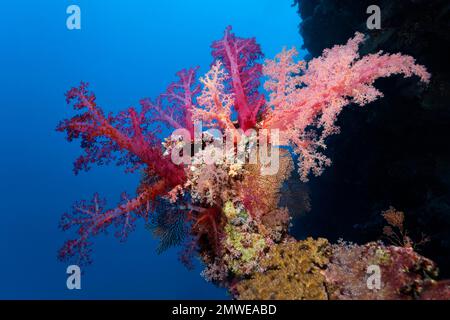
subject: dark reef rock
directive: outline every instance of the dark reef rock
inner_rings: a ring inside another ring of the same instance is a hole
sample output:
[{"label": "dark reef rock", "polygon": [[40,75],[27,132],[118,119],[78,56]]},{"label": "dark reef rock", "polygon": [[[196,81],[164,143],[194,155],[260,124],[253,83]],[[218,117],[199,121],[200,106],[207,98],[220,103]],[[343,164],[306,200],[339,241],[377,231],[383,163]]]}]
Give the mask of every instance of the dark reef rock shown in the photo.
[{"label": "dark reef rock", "polygon": [[[450,142],[449,72],[450,42],[450,2],[446,0],[405,0],[401,1],[345,0],[301,0],[296,2],[302,19],[300,30],[306,47],[312,56],[319,56],[323,49],[344,43],[358,31],[365,33],[368,37],[361,53],[372,53],[381,50],[391,53],[399,52],[413,56],[431,72],[432,80],[428,88],[423,88],[415,81],[395,77],[378,81],[376,85],[386,96],[364,108],[349,107],[339,117],[341,134],[330,139],[327,153],[334,162],[321,177],[313,179],[310,184],[312,211],[297,220],[293,232],[298,239],[306,236],[325,237],[332,241],[341,238],[362,243],[378,239],[382,232],[382,219],[379,213],[392,205],[406,214],[406,226],[412,239],[419,238],[422,231],[432,239],[420,252],[440,265],[442,276],[450,277]],[[366,29],[367,7],[376,3],[381,9],[381,30],[370,30]]]},{"label": "dark reef rock", "polygon": [[[342,242],[332,245],[325,239],[320,238],[316,240],[308,238],[301,241],[293,241],[274,245],[261,264],[266,271],[255,273],[247,279],[237,282],[230,290],[235,298],[247,300],[266,300],[270,299],[283,300],[397,300],[450,299],[450,282],[433,280],[439,274],[436,266],[432,261],[418,254],[410,247],[385,246],[383,243],[373,242],[363,245],[359,245]],[[372,287],[367,286],[371,281],[368,266],[379,266],[379,284]]]},{"label": "dark reef rock", "polygon": [[[438,276],[438,270],[434,262],[418,254],[410,247],[385,246],[381,243],[372,242],[364,245],[347,244],[342,242],[332,246],[332,254],[325,273],[329,300],[400,300],[423,299],[450,299],[450,289],[448,281],[437,281],[433,280]],[[372,271],[368,272],[368,266],[375,266],[379,268],[379,287],[372,283],[373,287],[369,288],[368,284],[371,280]]]}]

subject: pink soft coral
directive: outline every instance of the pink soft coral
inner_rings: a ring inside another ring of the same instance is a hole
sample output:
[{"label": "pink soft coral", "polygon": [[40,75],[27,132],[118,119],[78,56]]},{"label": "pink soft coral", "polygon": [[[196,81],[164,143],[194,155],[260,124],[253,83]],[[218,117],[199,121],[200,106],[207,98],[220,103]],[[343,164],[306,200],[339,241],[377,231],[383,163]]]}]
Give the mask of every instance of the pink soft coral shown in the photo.
[{"label": "pink soft coral", "polygon": [[228,75],[222,66],[222,62],[218,61],[211,67],[209,72],[202,78],[200,80],[204,87],[201,94],[197,99],[198,103],[201,108],[193,108],[193,119],[203,121],[210,126],[216,124],[224,130],[233,130],[235,127],[231,119],[232,107],[235,102],[233,94],[226,93],[224,83],[228,77]]},{"label": "pink soft coral", "polygon": [[299,171],[302,179],[307,182],[309,172],[313,171],[314,175],[320,175],[324,167],[330,165],[331,161],[318,151],[325,148],[325,138],[339,131],[335,124],[337,117],[344,106],[353,102],[362,106],[381,97],[382,93],[373,86],[376,79],[394,74],[402,74],[407,77],[417,74],[423,82],[429,82],[430,75],[423,66],[417,65],[412,57],[396,54],[371,54],[361,58],[358,53],[358,47],[365,37],[360,33],[356,33],[355,37],[349,40],[346,45],[338,46],[325,50],[322,56],[311,61],[306,68],[303,63],[296,63],[294,59],[297,53],[294,49],[288,51],[284,50],[272,61],[268,61],[264,68],[264,74],[270,78],[265,85],[270,95],[269,105],[273,108],[263,122],[263,128],[276,128],[282,131],[282,139],[287,144],[292,144],[296,153],[300,154]]},{"label": "pink soft coral", "polygon": [[150,119],[154,122],[160,121],[170,128],[175,129],[188,129],[193,138],[193,128],[192,111],[194,103],[194,99],[200,91],[200,86],[196,81],[196,73],[199,68],[192,68],[190,69],[183,69],[177,73],[179,80],[170,84],[165,93],[159,96],[155,103],[148,99],[141,100],[141,104],[143,108],[150,111],[148,117]]}]

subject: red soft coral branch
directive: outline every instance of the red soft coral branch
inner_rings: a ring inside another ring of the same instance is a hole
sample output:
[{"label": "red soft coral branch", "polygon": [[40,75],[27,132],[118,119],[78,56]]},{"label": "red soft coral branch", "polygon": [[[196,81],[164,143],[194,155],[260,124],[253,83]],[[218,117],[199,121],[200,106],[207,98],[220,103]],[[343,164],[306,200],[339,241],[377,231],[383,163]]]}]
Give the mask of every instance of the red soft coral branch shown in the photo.
[{"label": "red soft coral branch", "polygon": [[155,175],[162,178],[168,177],[170,173],[178,175],[184,171],[177,166],[168,158],[163,156],[161,148],[161,140],[155,135],[159,130],[155,124],[159,118],[149,120],[147,113],[149,109],[145,104],[140,113],[132,107],[114,117],[110,115],[105,117],[102,110],[95,104],[95,95],[87,91],[87,83],[82,83],[79,87],[71,89],[67,94],[68,103],[74,102],[74,109],[86,112],[63,121],[56,129],[61,132],[66,131],[69,142],[76,138],[81,138],[81,144],[86,154],[75,161],[75,171],[89,168],[88,163],[95,163],[102,164],[116,158],[115,152],[122,153],[122,157],[117,164],[125,164],[129,163],[135,166],[145,165]]},{"label": "red soft coral branch", "polygon": [[194,104],[194,100],[195,96],[199,94],[201,90],[200,85],[196,81],[196,73],[199,69],[198,67],[185,70],[184,69],[178,72],[177,75],[179,77],[179,81],[171,84],[168,88],[166,94],[163,95],[168,98],[169,102],[173,103],[174,105],[183,110],[184,120],[184,127],[190,130],[191,134],[193,134],[192,111]]},{"label": "red soft coral branch", "polygon": [[200,85],[196,83],[196,74],[198,67],[196,68],[184,69],[176,73],[179,79],[179,80],[170,84],[165,93],[161,95],[153,102],[149,99],[144,99],[140,101],[143,109],[150,111],[150,115],[153,121],[159,121],[174,129],[179,129],[184,128],[190,131],[192,138],[194,128],[192,118],[192,109],[194,106],[195,97],[201,92]]},{"label": "red soft coral branch", "polygon": [[67,94],[67,102],[72,103],[75,110],[85,111],[60,123],[57,130],[66,132],[69,141],[81,137],[81,145],[86,153],[75,161],[75,171],[82,169],[88,169],[90,163],[102,164],[116,159],[118,153],[122,156],[116,163],[131,165],[131,171],[139,167],[144,167],[146,175],[152,179],[140,186],[137,198],[129,199],[124,193],[122,203],[117,208],[105,211],[103,207],[104,203],[95,195],[91,203],[82,202],[77,204],[72,215],[64,214],[62,228],[66,230],[72,226],[78,226],[78,239],[68,241],[61,250],[59,256],[69,258],[78,255],[79,259],[85,262],[89,262],[90,243],[89,238],[105,230],[112,223],[123,226],[117,235],[123,240],[133,228],[133,223],[137,216],[146,216],[150,210],[149,203],[153,202],[156,198],[165,194],[176,186],[184,183],[185,177],[183,168],[175,165],[170,158],[163,155],[160,139],[155,136],[159,129],[155,123],[159,118],[148,118],[149,107],[144,105],[140,113],[132,107],[116,116],[105,116],[102,110],[95,104],[95,95],[87,90],[87,83],[82,83],[79,87],[71,89]]},{"label": "red soft coral branch", "polygon": [[175,115],[176,110],[172,109],[166,110],[163,105],[163,101],[162,97],[158,97],[155,102],[154,102],[149,99],[144,99],[140,102],[143,108],[153,111],[156,115],[153,119],[164,123],[169,127],[176,129],[184,128],[183,123],[177,122]]},{"label": "red soft coral branch", "polygon": [[160,195],[164,193],[167,188],[165,181],[161,180],[152,185],[144,187],[138,196],[130,200],[124,192],[122,195],[122,203],[114,209],[106,210],[104,208],[106,201],[100,198],[98,194],[94,194],[93,198],[90,202],[84,201],[77,202],[73,207],[73,212],[64,214],[61,221],[60,226],[62,230],[66,231],[72,228],[77,228],[77,232],[78,238],[66,241],[64,245],[60,250],[58,256],[60,260],[66,260],[74,258],[78,259],[77,263],[82,264],[89,264],[91,260],[90,256],[92,243],[90,238],[106,231],[109,226],[115,225],[118,229],[115,235],[123,241],[127,238],[129,233],[135,229],[135,220],[139,217],[148,218],[149,212],[152,208],[150,204]]},{"label": "red soft coral branch", "polygon": [[265,103],[265,97],[257,91],[260,85],[260,78],[262,74],[262,65],[256,62],[264,56],[259,45],[254,38],[247,39],[236,37],[231,31],[232,29],[230,25],[225,31],[225,35],[221,40],[215,41],[212,45],[213,50],[212,54],[215,59],[222,60],[226,69],[230,76],[232,89],[235,99],[235,109],[238,114],[238,120],[240,127],[244,130],[255,127],[257,115],[260,110]]},{"label": "red soft coral branch", "polygon": [[115,152],[129,152],[124,155],[123,164],[130,160],[134,164],[138,160],[142,162],[148,161],[147,158],[148,153],[157,152],[154,146],[156,143],[156,136],[151,132],[147,132],[145,139],[141,127],[144,123],[144,112],[138,114],[133,108],[129,108],[127,112],[123,112],[114,118],[112,115],[105,116],[102,110],[98,108],[95,102],[96,98],[94,94],[88,91],[86,83],[82,83],[79,87],[72,88],[66,95],[68,104],[73,103],[74,110],[82,110],[84,113],[76,115],[70,119],[63,120],[56,129],[59,131],[66,132],[69,142],[77,138],[81,138],[81,144],[86,154],[75,161],[75,172],[89,169],[89,163],[95,163],[102,164],[110,161],[116,158]]}]

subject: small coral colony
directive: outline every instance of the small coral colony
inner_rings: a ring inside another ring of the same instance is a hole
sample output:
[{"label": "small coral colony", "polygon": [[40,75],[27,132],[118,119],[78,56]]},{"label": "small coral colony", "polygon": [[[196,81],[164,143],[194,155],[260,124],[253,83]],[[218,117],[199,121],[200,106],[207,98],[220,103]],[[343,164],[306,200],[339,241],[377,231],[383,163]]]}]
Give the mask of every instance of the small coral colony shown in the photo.
[{"label": "small coral colony", "polygon": [[128,172],[139,172],[142,177],[134,198],[123,193],[117,207],[108,209],[103,199],[96,193],[91,200],[74,203],[72,212],[63,214],[61,224],[62,230],[75,229],[76,237],[66,242],[59,253],[59,258],[83,264],[91,262],[92,238],[113,228],[122,241],[134,230],[137,219],[142,218],[150,231],[160,239],[160,250],[176,245],[182,246],[181,260],[189,266],[192,257],[199,256],[205,266],[204,277],[222,285],[264,270],[266,263],[261,263],[273,246],[294,241],[289,235],[290,215],[288,208],[279,206],[280,189],[296,167],[300,179],[306,182],[311,174],[318,177],[331,162],[324,153],[328,136],[339,133],[336,120],[344,106],[351,104],[363,106],[383,96],[373,85],[376,79],[398,73],[406,77],[417,76],[424,84],[429,82],[430,74],[410,56],[383,53],[369,54],[361,57],[357,51],[364,40],[363,34],[358,33],[344,45],[338,45],[323,52],[322,56],[308,62],[297,61],[297,49],[283,50],[272,60],[263,60],[263,54],[255,39],[239,38],[228,26],[222,39],[212,42],[212,62],[209,72],[197,79],[197,68],[181,70],[177,74],[178,80],[168,86],[167,91],[155,99],[142,99],[139,108],[131,107],[117,114],[106,113],[97,105],[95,93],[90,92],[86,83],[71,89],[66,95],[68,104],[72,106],[76,114],[58,125],[57,130],[66,133],[69,141],[79,138],[84,153],[75,162],[75,172],[89,169],[92,164],[116,163]]}]

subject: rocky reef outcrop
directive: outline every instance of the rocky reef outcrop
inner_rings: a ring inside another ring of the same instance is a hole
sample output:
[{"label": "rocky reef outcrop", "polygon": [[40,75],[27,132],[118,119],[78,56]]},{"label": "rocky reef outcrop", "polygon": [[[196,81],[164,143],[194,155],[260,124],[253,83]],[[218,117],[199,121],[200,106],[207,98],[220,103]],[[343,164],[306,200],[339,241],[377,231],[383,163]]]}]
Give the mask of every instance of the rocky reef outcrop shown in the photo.
[{"label": "rocky reef outcrop", "polygon": [[[342,242],[332,245],[325,239],[321,238],[316,240],[309,238],[302,241],[294,241],[273,246],[261,265],[265,268],[265,272],[256,273],[248,279],[238,282],[231,290],[236,298],[264,300],[274,299],[289,300],[395,300],[450,299],[450,281],[436,281],[438,270],[435,264],[430,260],[416,253],[412,248],[392,246],[387,246],[379,242],[373,242],[363,245],[359,245]],[[379,270],[379,286],[368,286],[371,280],[370,266],[377,266]]]},{"label": "rocky reef outcrop", "polygon": [[[338,238],[364,243],[379,238],[382,228],[382,219],[378,213],[391,205],[407,213],[408,229],[412,238],[424,233],[431,239],[420,253],[438,262],[443,276],[450,276],[450,171],[450,151],[447,140],[450,135],[450,108],[449,103],[450,79],[448,58],[450,54],[450,3],[444,0],[367,1],[333,0],[303,0],[295,2],[302,20],[299,31],[304,40],[304,46],[314,58],[325,49],[337,43],[343,43],[357,31],[364,33],[369,37],[362,48],[362,53],[374,53],[381,50],[392,53],[400,52],[414,56],[419,63],[425,65],[433,76],[429,87],[422,87],[413,81],[405,81],[395,77],[376,81],[376,85],[384,94],[384,98],[373,103],[370,108],[349,108],[340,115],[338,123],[342,129],[340,135],[330,138],[328,153],[334,166],[317,179],[312,180],[309,185],[312,211],[298,220],[293,231],[297,239],[308,236],[323,237],[335,242]],[[377,4],[381,10],[381,30],[367,30],[366,21],[369,16],[366,12],[367,6]]]}]

